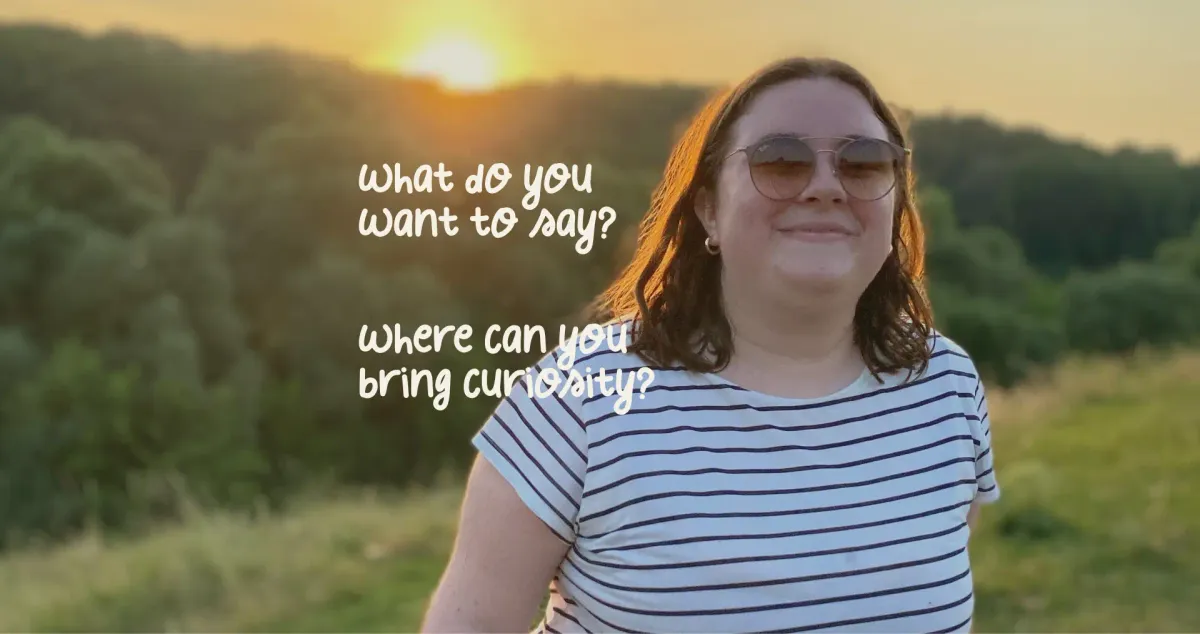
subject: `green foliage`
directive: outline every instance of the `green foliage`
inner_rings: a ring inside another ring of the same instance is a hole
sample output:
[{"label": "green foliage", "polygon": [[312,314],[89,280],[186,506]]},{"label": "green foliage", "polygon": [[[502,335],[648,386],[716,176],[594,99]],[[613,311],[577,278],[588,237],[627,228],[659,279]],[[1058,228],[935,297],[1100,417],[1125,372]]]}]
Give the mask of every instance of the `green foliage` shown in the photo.
[{"label": "green foliage", "polygon": [[1196,279],[1200,279],[1200,221],[1199,219],[1190,235],[1173,238],[1160,245],[1156,252],[1156,262],[1166,267],[1179,271]]},{"label": "green foliage", "polygon": [[1077,273],[1067,280],[1065,288],[1067,328],[1072,347],[1081,350],[1103,352],[1127,352],[1142,344],[1161,346],[1191,341],[1200,335],[1200,279],[1190,277],[1183,272],[1143,263],[1128,262],[1100,273]]},{"label": "green foliage", "polygon": [[146,375],[134,368],[110,368],[98,351],[66,339],[56,347],[38,370],[10,391],[2,412],[5,423],[0,429],[0,510],[8,538],[63,537],[94,521],[111,526],[127,526],[136,521],[157,520],[178,511],[167,506],[176,493],[162,487],[173,477],[190,484],[192,495],[207,503],[226,505],[252,504],[263,472],[254,437],[254,411],[247,409],[233,386],[204,387],[184,377]]},{"label": "green foliage", "polygon": [[1171,155],[1162,152],[1125,149],[1108,155],[1075,143],[1063,143],[1032,130],[1008,131],[978,117],[919,118],[913,126],[914,159],[921,178],[946,190],[959,207],[962,226],[995,226],[1012,236],[1037,270],[1061,279],[1072,268],[1101,269],[1127,258],[1148,259],[1159,243],[1183,233],[1200,215],[1200,167],[1180,165]]},{"label": "green foliage", "polygon": [[1005,233],[993,227],[959,228],[950,196],[936,188],[927,188],[921,193],[923,219],[929,218],[926,263],[928,269],[930,297],[934,307],[937,326],[971,353],[982,374],[1004,386],[1012,386],[1035,368],[1055,361],[1065,348],[1057,289],[1029,266],[1019,246]]},{"label": "green foliage", "polygon": [[999,386],[1013,386],[1038,367],[1058,359],[1064,350],[1061,333],[1056,322],[1039,318],[1035,315],[998,298],[976,298],[952,289],[933,295],[940,329],[970,352],[981,372]]},{"label": "green foliage", "polygon": [[167,214],[170,197],[170,187],[166,177],[157,166],[128,142],[103,142],[68,139],[59,131],[31,118],[24,117],[8,122],[0,139],[0,148],[8,151],[0,156],[0,190],[9,192],[9,197],[28,198],[48,207],[79,213],[100,227],[125,235],[152,219]]},{"label": "green foliage", "polygon": [[134,237],[129,249],[150,274],[152,291],[162,297],[169,296],[180,313],[178,319],[194,331],[200,357],[197,361],[203,380],[208,381],[224,375],[246,354],[246,328],[235,301],[233,277],[224,258],[224,238],[218,226],[201,218],[183,216],[154,221],[141,228]]}]

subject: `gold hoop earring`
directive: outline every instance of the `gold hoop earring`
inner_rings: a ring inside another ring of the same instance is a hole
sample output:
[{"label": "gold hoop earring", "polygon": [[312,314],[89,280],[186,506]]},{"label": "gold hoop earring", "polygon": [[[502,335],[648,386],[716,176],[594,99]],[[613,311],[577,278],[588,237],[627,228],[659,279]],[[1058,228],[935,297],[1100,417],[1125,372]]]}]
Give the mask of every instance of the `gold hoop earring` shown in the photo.
[{"label": "gold hoop earring", "polygon": [[715,255],[719,253],[719,246],[713,245],[711,235],[704,240],[704,246],[707,252],[712,255]]}]

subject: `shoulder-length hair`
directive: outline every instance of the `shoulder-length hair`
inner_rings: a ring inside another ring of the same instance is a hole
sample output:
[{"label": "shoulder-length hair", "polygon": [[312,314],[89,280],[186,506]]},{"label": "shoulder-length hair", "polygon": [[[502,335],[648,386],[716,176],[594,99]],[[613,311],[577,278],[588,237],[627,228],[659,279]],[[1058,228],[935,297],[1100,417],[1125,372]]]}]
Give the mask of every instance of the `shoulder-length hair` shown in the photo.
[{"label": "shoulder-length hair", "polygon": [[[662,179],[652,194],[649,209],[640,223],[637,247],[629,264],[589,307],[593,318],[631,320],[634,324],[629,350],[662,367],[678,364],[696,372],[716,372],[728,365],[732,351],[732,331],[722,308],[720,288],[720,258],[710,256],[704,248],[705,232],[694,212],[694,196],[703,187],[713,186],[720,159],[728,148],[730,129],[759,93],[771,86],[794,79],[831,77],[859,90],[886,127],[891,141],[907,147],[906,135],[898,119],[864,75],[848,64],[824,58],[787,58],[764,67],[740,83],[713,96],[693,118],[672,151]],[[915,180],[909,156],[898,166],[896,214],[891,253],[858,302],[854,319],[854,340],[872,374],[891,373],[907,369],[921,374],[928,366],[933,313],[923,287],[924,265],[924,236],[914,199]]]}]

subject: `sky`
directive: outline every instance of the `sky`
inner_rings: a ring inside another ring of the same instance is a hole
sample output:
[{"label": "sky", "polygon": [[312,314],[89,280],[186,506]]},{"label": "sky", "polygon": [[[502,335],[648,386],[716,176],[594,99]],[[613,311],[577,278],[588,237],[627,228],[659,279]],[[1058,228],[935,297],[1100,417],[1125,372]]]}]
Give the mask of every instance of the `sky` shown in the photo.
[{"label": "sky", "polygon": [[[365,67],[400,72],[411,71],[433,44],[450,42],[452,34],[482,52],[472,71],[486,75],[488,63],[500,84],[565,77],[715,84],[731,83],[778,56],[819,54],[838,57],[863,69],[887,100],[926,113],[982,114],[1009,126],[1035,126],[1061,138],[1084,140],[1106,150],[1122,144],[1171,149],[1183,160],[1200,161],[1200,0],[793,0],[610,0],[582,2],[555,0],[2,0],[0,21],[38,21],[71,25],[91,33],[119,26],[170,37],[186,44],[232,48],[279,47],[349,60]],[[460,49],[450,54],[467,60],[473,51]]]}]

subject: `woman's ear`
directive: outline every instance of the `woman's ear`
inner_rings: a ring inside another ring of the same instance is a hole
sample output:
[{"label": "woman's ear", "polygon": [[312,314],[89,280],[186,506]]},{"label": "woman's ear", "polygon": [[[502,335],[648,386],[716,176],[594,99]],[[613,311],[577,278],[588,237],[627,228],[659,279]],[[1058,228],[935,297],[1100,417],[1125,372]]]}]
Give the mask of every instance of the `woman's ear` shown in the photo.
[{"label": "woman's ear", "polygon": [[699,187],[693,198],[693,210],[708,235],[715,237],[717,224],[716,222],[715,205],[711,191],[708,187]]}]

